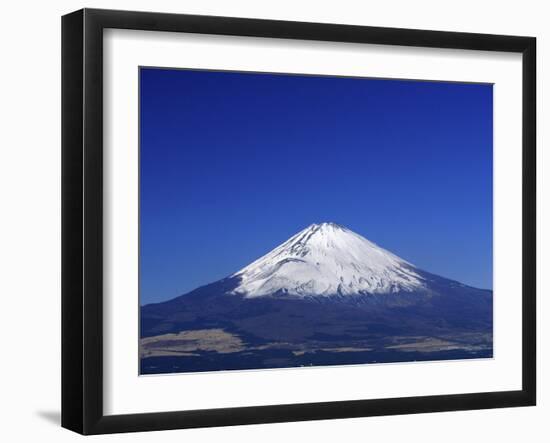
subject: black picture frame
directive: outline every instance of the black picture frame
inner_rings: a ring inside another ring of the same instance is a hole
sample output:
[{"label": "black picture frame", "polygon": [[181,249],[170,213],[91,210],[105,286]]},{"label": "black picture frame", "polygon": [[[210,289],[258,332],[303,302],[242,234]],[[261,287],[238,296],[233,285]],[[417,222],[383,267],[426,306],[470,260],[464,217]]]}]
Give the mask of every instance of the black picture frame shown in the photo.
[{"label": "black picture frame", "polygon": [[[433,31],[189,15],[84,9],[64,16],[62,20],[62,426],[82,434],[95,434],[264,423],[494,408],[536,405],[536,92],[536,38]],[[509,52],[522,54],[523,75],[522,84],[523,201],[522,364],[522,390],[510,391],[314,403],[118,415],[103,415],[103,339],[102,335],[103,313],[102,285],[103,279],[103,87],[103,30],[108,28],[310,40]]]}]

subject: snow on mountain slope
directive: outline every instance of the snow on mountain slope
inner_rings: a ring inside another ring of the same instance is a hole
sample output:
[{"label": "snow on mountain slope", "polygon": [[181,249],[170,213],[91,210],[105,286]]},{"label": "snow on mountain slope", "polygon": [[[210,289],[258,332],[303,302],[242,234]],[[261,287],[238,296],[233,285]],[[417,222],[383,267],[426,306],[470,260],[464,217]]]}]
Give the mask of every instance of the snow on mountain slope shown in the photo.
[{"label": "snow on mountain slope", "polygon": [[318,296],[373,294],[386,294],[404,291],[411,292],[427,289],[423,278],[413,265],[346,228],[334,223],[322,223],[311,225],[265,255],[231,276],[240,278],[240,284],[232,292],[250,298],[279,294],[286,294],[299,297]]}]

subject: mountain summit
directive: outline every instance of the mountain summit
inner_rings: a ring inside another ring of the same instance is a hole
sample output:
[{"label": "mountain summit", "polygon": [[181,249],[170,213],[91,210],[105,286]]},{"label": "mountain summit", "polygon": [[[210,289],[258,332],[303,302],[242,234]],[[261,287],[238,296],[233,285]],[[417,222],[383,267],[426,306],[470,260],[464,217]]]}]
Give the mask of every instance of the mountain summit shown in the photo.
[{"label": "mountain summit", "polygon": [[250,298],[281,294],[301,297],[318,296],[378,294],[387,294],[401,292],[412,292],[425,289],[425,280],[412,264],[371,242],[360,235],[336,223],[327,222],[319,224],[313,224],[304,229],[270,252],[231,276],[239,279],[240,283],[232,292]]}]

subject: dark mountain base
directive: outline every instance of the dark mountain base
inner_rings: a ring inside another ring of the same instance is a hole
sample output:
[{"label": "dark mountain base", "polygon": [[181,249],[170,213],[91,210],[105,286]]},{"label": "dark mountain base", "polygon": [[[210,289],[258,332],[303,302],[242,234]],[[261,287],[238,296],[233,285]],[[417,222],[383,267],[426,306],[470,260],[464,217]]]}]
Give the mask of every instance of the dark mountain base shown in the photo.
[{"label": "dark mountain base", "polygon": [[420,352],[398,351],[338,352],[317,351],[302,355],[296,356],[292,352],[283,350],[271,351],[240,352],[229,354],[221,354],[213,352],[201,352],[197,356],[181,357],[159,357],[145,358],[141,360],[141,375],[230,370],[268,369],[283,368],[349,365],[381,363],[392,363],[455,360],[483,358],[492,358],[492,349],[485,349],[476,351],[454,350],[424,353]]},{"label": "dark mountain base", "polygon": [[387,297],[379,296],[341,297],[297,299],[278,295],[253,299],[246,299],[230,293],[234,282],[227,280],[198,289],[186,295],[164,303],[145,306],[141,308],[141,374],[150,374],[335,365],[484,358],[492,358],[492,292],[468,287],[427,275],[434,290],[424,293],[397,293]]}]

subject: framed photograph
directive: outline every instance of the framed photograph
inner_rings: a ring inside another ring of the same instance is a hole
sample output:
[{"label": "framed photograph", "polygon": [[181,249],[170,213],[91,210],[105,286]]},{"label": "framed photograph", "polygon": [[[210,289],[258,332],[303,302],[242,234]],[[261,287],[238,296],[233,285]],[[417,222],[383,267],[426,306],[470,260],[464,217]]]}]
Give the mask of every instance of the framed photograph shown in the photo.
[{"label": "framed photograph", "polygon": [[62,242],[62,426],[83,434],[93,434],[536,405],[536,339],[535,38],[251,19],[83,9],[62,18]]}]

